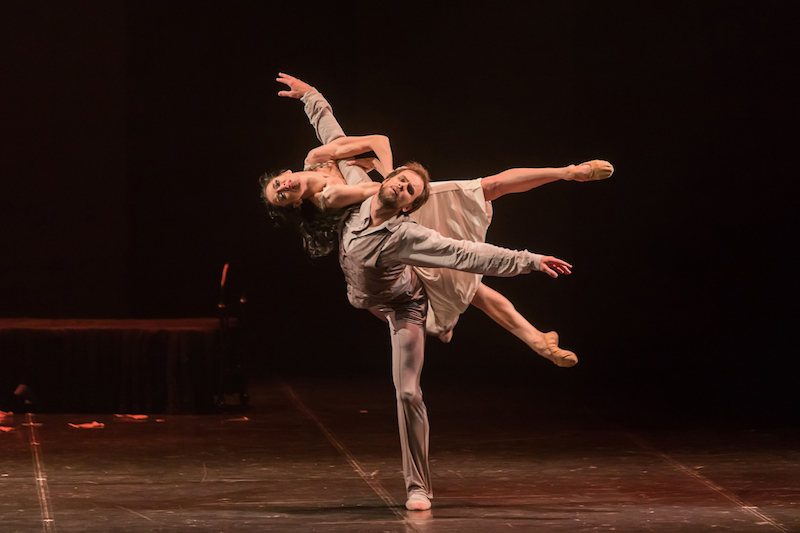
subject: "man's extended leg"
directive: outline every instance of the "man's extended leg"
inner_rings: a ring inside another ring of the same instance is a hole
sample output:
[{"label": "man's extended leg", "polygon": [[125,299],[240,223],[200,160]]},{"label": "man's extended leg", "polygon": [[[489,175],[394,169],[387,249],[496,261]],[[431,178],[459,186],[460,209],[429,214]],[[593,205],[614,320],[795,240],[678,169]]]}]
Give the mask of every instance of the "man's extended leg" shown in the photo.
[{"label": "man's extended leg", "polygon": [[393,379],[396,391],[403,468],[408,498],[407,507],[412,510],[423,510],[431,507],[428,499],[432,497],[428,456],[429,444],[429,423],[420,385],[421,374],[424,361],[424,329],[426,300],[417,300],[406,306],[386,311],[391,334]]}]

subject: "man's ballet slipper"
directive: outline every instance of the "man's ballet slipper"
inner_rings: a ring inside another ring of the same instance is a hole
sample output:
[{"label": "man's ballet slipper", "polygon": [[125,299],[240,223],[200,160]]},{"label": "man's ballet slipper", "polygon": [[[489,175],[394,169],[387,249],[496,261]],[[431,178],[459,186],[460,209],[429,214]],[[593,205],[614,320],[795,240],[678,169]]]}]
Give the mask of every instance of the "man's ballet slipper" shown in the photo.
[{"label": "man's ballet slipper", "polygon": [[587,177],[576,177],[574,181],[584,182],[589,181],[595,181],[609,178],[614,173],[614,168],[608,161],[600,160],[591,160],[575,166],[588,165],[591,167],[591,174]]},{"label": "man's ballet slipper", "polygon": [[547,347],[541,355],[553,361],[558,367],[571,367],[577,364],[578,360],[576,354],[572,351],[561,349],[558,345],[558,334],[554,331],[544,334],[545,343]]},{"label": "man's ballet slipper", "polygon": [[425,511],[431,509],[431,504],[430,500],[427,495],[420,491],[412,491],[408,498],[406,505],[406,509],[413,511]]}]

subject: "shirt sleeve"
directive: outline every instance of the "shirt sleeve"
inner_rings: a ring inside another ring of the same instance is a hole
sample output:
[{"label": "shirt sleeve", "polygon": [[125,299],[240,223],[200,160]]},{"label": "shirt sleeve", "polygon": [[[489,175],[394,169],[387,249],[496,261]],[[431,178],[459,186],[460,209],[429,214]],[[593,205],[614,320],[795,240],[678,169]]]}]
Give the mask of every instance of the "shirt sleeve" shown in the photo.
[{"label": "shirt sleeve", "polygon": [[483,243],[452,239],[441,235],[432,229],[411,222],[400,225],[386,242],[378,260],[378,264],[397,262],[413,266],[447,268],[462,271],[498,277],[510,277],[538,270],[543,256],[526,250],[518,251]]},{"label": "shirt sleeve", "polygon": [[[312,87],[300,99],[305,105],[304,109],[310,123],[314,127],[318,140],[323,144],[327,144],[346,135],[334,115],[330,105],[321,93]],[[345,160],[337,161],[337,165],[346,182],[351,185],[372,181],[364,170],[357,166],[348,166]]]},{"label": "shirt sleeve", "polygon": [[300,99],[305,105],[304,109],[309,121],[314,128],[318,139],[323,144],[327,144],[338,138],[345,136],[343,130],[334,116],[330,105],[321,93],[314,88],[310,88]]}]

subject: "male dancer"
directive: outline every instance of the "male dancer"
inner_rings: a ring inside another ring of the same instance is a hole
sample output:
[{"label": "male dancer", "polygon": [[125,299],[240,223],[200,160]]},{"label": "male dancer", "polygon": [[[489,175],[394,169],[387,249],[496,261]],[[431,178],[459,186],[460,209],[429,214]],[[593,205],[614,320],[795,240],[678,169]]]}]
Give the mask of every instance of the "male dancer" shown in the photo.
[{"label": "male dancer", "polygon": [[[425,314],[427,310],[427,299],[421,283],[409,265],[444,267],[494,275],[515,275],[537,269],[554,276],[559,272],[568,274],[570,265],[558,259],[521,252],[513,252],[488,245],[446,239],[434,231],[417,225],[406,216],[422,204],[427,194],[427,172],[420,165],[409,165],[389,175],[378,194],[364,202],[358,212],[349,219],[341,236],[340,261],[348,283],[348,296],[354,307],[375,309],[389,321],[393,350],[393,374],[397,395],[404,473],[408,494],[407,509],[418,510],[429,509],[431,493],[427,454],[428,446],[428,423],[419,382],[422,367]],[[303,100],[308,117],[322,143],[328,143],[344,135],[327,102],[313,87],[291,76],[280,74],[278,80],[290,88],[277,94]],[[567,169],[516,169],[508,172],[519,178],[518,190],[496,187],[486,193],[487,199],[511,192],[519,192],[560,179],[587,181],[609,177],[614,168],[608,163],[601,173],[564,175]],[[368,176],[358,167],[339,161],[339,166],[348,185],[370,180]]]},{"label": "male dancer", "polygon": [[570,274],[571,265],[562,260],[525,251],[515,251],[487,244],[451,239],[416,223],[408,215],[423,204],[427,196],[429,178],[426,170],[419,164],[411,163],[388,174],[377,194],[367,199],[346,220],[340,236],[340,264],[346,279],[349,302],[357,308],[378,310],[388,321],[391,336],[393,379],[396,390],[403,468],[407,493],[406,508],[410,510],[428,510],[432,493],[428,459],[429,437],[428,419],[420,385],[420,380],[424,357],[425,322],[428,303],[424,288],[411,266],[447,268],[487,275],[508,277],[539,270],[557,278],[558,274]]}]

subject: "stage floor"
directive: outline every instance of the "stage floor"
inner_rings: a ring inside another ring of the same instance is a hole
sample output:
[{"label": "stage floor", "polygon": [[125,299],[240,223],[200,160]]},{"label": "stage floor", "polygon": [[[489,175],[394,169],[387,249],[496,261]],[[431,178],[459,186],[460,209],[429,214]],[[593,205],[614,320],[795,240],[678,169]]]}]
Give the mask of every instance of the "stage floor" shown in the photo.
[{"label": "stage floor", "polygon": [[[143,421],[111,415],[17,414],[1,423],[10,430],[0,433],[0,526],[2,532],[77,531],[120,532],[189,531],[218,532],[241,531],[421,532],[566,531],[732,531],[741,532],[800,531],[800,451],[797,428],[763,427],[625,428],[603,416],[589,403],[518,388],[430,385],[424,389],[432,426],[431,453],[435,495],[431,512],[406,512],[391,380],[364,378],[267,382],[251,386],[252,406],[247,413],[150,416]],[[104,428],[74,428],[69,424],[104,423]]]}]

